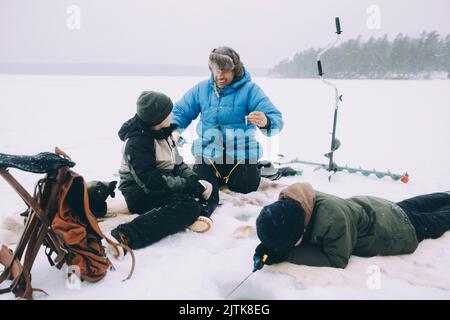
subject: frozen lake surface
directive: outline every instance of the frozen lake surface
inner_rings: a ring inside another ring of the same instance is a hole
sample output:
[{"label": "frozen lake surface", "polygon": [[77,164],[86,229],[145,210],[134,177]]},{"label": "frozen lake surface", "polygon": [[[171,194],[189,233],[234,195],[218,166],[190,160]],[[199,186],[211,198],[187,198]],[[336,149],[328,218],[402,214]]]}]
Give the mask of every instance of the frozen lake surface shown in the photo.
[{"label": "frozen lake surface", "polygon": [[[245,196],[221,191],[221,205],[213,215],[214,228],[206,234],[183,232],[169,237],[147,248],[136,251],[137,265],[134,277],[125,283],[120,281],[127,274],[130,261],[113,261],[117,269],[97,284],[82,284],[81,290],[70,290],[66,287],[64,272],[51,269],[44,254],[40,254],[33,268],[33,286],[46,290],[51,296],[35,293],[36,299],[221,299],[251,271],[253,251],[259,241],[253,233],[241,238],[233,236],[233,231],[241,225],[253,225],[261,207],[276,200],[279,191],[285,186],[298,181],[309,181],[315,189],[343,197],[364,194],[382,197],[395,201],[420,194],[450,190],[450,81],[372,81],[340,80],[335,82],[343,95],[343,102],[339,112],[337,134],[343,145],[334,155],[338,164],[403,173],[407,170],[411,178],[408,184],[354,174],[338,173],[328,183],[328,173],[302,165],[303,175],[293,178],[284,178],[275,183],[264,181],[258,191]],[[43,151],[52,151],[56,145],[68,153],[77,164],[74,169],[88,180],[116,180],[121,154],[117,132],[123,122],[134,114],[136,97],[144,90],[165,91],[174,101],[202,78],[175,77],[34,76],[0,75],[0,153],[33,154]],[[406,256],[363,258],[353,257],[345,270],[296,266],[285,264],[266,268],[251,277],[232,297],[242,299],[450,299],[450,231],[441,238],[422,242],[414,254]],[[283,112],[285,128],[277,140],[272,141],[272,154],[283,153],[288,160],[297,157],[304,160],[324,162],[323,154],[329,150],[334,102],[334,91],[317,80],[255,78],[255,82],[259,84],[277,107]],[[4,180],[0,180],[0,242],[13,246],[22,227],[17,215],[26,207]],[[116,225],[133,217],[123,214],[124,200],[119,196],[109,202],[110,212],[118,215],[102,223],[101,227],[107,232]],[[30,192],[39,176],[11,170]],[[374,289],[370,284],[374,270],[380,270],[381,286]],[[184,135],[188,141],[193,139],[191,130]],[[189,161],[189,149],[185,147],[183,153]],[[0,299],[12,299],[14,295],[2,295]]]}]

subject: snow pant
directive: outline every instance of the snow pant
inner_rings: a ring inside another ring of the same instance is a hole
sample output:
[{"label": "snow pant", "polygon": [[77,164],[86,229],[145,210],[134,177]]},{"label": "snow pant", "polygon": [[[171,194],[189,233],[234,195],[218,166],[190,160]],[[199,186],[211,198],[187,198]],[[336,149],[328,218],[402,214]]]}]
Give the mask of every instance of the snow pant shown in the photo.
[{"label": "snow pant", "polygon": [[442,192],[443,193],[434,193],[415,197],[396,203],[405,211],[416,231],[417,237],[419,242],[425,239],[435,239],[440,237],[444,233],[450,229],[450,194]]},{"label": "snow pant", "polygon": [[[236,166],[237,162],[230,164],[218,164],[214,163],[214,167],[211,163],[201,163],[201,159],[197,159],[196,163],[193,168],[193,170],[198,176],[200,180],[206,180],[212,184],[213,190],[210,198],[202,206],[206,208],[201,211],[208,212],[211,214],[215,210],[219,202],[219,188],[225,184],[231,191],[246,194],[257,190],[261,181],[260,170],[257,165],[258,164],[241,163]],[[225,180],[226,176],[228,179]]]},{"label": "snow pant", "polygon": [[117,228],[125,237],[129,246],[133,249],[140,249],[158,241],[167,236],[183,230],[194,222],[197,217],[201,215],[200,205],[193,196],[184,194],[175,194],[165,199],[166,203],[158,206],[149,206],[151,209],[140,215],[130,222],[118,226]]}]

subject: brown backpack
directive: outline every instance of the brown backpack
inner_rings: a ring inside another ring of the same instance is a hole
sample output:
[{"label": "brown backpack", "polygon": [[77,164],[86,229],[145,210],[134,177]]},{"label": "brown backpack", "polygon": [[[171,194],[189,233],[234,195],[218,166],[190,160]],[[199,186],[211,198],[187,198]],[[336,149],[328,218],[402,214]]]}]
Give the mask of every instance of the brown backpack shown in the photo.
[{"label": "brown backpack", "polygon": [[[104,238],[112,247],[120,246],[129,251],[132,259],[132,268],[126,280],[130,278],[134,270],[135,260],[132,250],[124,245],[115,243],[103,235],[94,216],[89,207],[89,202],[86,184],[81,176],[68,168],[75,165],[64,152],[56,147],[55,154],[45,153],[34,156],[13,156],[0,154],[0,174],[13,188],[29,207],[29,215],[22,236],[14,251],[3,245],[0,250],[0,261],[5,267],[0,276],[0,283],[7,279],[13,281],[8,288],[0,289],[0,293],[13,292],[17,298],[32,299],[32,292],[38,290],[31,287],[31,269],[37,254],[43,244],[46,248],[45,252],[51,265],[55,265],[59,269],[65,264],[78,269],[81,280],[95,282],[104,278],[108,270],[112,265],[111,261],[107,258],[101,242]],[[47,173],[45,178],[41,179],[36,186],[33,198],[8,171],[7,167],[13,167],[30,172],[39,173]],[[52,260],[52,253],[56,253],[56,258]]]},{"label": "brown backpack", "polygon": [[89,202],[87,188],[82,176],[70,170],[67,174],[59,195],[57,199],[58,209],[52,223],[52,229],[58,237],[64,244],[68,252],[66,256],[65,261],[68,266],[75,266],[79,268],[81,280],[92,282],[100,281],[106,274],[108,270],[112,265],[110,261],[106,256],[104,248],[101,242],[103,238],[108,242],[113,243],[106,237],[105,237],[99,227],[95,217],[89,207]]}]

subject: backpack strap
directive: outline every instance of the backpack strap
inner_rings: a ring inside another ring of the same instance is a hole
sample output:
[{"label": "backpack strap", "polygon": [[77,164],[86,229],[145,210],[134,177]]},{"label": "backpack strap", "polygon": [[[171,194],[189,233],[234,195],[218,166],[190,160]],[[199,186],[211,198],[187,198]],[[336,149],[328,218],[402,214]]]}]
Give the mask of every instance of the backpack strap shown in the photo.
[{"label": "backpack strap", "polygon": [[102,233],[101,234],[103,238],[104,238],[106,242],[112,246],[117,250],[117,247],[121,247],[126,250],[130,253],[132,259],[132,263],[130,271],[127,277],[123,280],[121,281],[126,281],[130,279],[131,279],[135,269],[135,256],[133,250],[128,246],[124,244],[118,243],[113,241],[107,237]]},{"label": "backpack strap", "polygon": [[135,256],[133,250],[128,246],[124,244],[115,242],[110,239],[104,235],[97,222],[96,218],[90,209],[89,205],[89,201],[87,189],[86,185],[82,177],[72,171],[71,174],[76,175],[74,176],[79,177],[83,180],[84,188],[84,197],[83,201],[85,213],[88,220],[89,224],[95,232],[109,244],[113,247],[117,249],[117,247],[121,247],[129,252],[131,256],[132,262],[130,271],[127,277],[123,281],[130,280],[134,272],[135,266]]}]

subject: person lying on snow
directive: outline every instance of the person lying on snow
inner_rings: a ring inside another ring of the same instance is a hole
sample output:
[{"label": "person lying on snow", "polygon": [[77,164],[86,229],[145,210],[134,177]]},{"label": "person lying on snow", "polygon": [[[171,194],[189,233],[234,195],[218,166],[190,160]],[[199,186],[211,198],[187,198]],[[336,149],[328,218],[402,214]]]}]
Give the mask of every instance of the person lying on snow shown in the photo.
[{"label": "person lying on snow", "polygon": [[255,250],[254,260],[255,266],[266,255],[265,265],[283,262],[289,262],[300,265],[345,268],[352,255],[364,257],[410,254],[416,250],[418,243],[425,239],[436,239],[450,229],[450,191],[419,196],[396,203],[372,196],[357,196],[345,199],[314,190],[309,183],[296,183],[281,191],[279,200],[263,208],[256,222],[257,234],[261,242]]},{"label": "person lying on snow", "polygon": [[124,141],[122,163],[120,170],[120,183],[119,188],[125,199],[130,212],[141,215],[130,222],[120,225],[111,232],[112,236],[122,243],[126,244],[133,249],[143,248],[167,236],[188,228],[196,232],[206,232],[212,225],[212,221],[208,218],[211,214],[203,204],[210,196],[213,187],[209,182],[202,180],[184,163],[177,150],[176,145],[172,137],[172,132],[176,129],[176,125],[171,125],[173,104],[169,97],[161,93],[149,91],[144,91],[139,97],[137,103],[137,112],[135,116],[123,124],[118,134],[121,140]]}]

